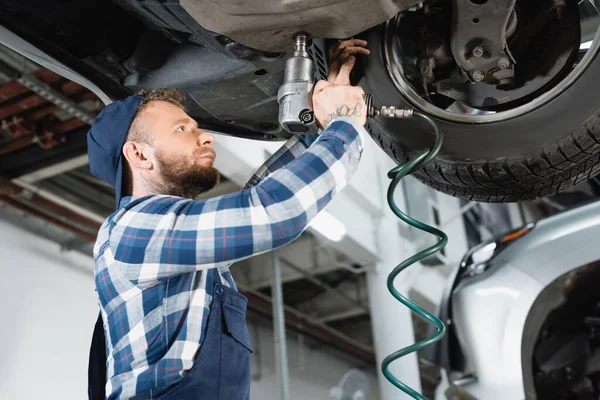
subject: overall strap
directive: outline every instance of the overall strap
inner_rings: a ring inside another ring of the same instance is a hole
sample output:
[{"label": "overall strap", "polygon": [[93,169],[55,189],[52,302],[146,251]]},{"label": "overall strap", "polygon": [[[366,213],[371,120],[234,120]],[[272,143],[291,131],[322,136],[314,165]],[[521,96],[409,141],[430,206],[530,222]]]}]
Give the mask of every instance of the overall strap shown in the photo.
[{"label": "overall strap", "polygon": [[210,273],[212,278],[212,282],[213,290],[214,290],[215,283],[221,283],[221,279],[220,274],[218,270],[218,268],[211,268],[211,269]]}]

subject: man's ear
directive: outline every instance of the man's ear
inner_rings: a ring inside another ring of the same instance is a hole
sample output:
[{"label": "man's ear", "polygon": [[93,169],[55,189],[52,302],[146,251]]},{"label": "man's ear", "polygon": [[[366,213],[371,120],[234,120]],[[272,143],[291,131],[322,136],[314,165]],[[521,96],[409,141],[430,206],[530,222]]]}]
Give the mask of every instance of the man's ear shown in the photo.
[{"label": "man's ear", "polygon": [[123,154],[130,166],[132,170],[152,170],[153,164],[151,160],[148,156],[149,149],[147,145],[143,143],[138,143],[129,141],[124,144],[123,149]]}]

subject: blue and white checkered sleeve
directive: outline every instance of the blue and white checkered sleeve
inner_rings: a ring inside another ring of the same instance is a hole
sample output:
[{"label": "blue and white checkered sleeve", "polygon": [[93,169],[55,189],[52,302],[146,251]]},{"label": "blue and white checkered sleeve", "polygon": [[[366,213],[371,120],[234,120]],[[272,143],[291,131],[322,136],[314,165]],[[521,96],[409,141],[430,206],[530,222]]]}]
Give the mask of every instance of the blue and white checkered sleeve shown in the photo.
[{"label": "blue and white checkered sleeve", "polygon": [[185,199],[178,197],[159,195],[147,198],[118,213],[114,218],[110,236],[110,244],[114,258],[122,265],[122,275],[135,283],[152,282],[195,270],[226,266],[232,263],[288,244],[300,235],[315,215],[326,206],[335,194],[344,188],[357,167],[362,153],[362,137],[365,133],[363,127],[356,127],[344,120],[337,120],[332,123],[302,155],[270,174],[256,186],[239,192],[201,201]]},{"label": "blue and white checkered sleeve", "polygon": [[284,166],[297,158],[318,139],[318,135],[301,135],[299,136],[294,136],[289,139],[272,155],[257,170],[244,187],[244,189],[250,188],[255,186],[259,183],[271,173]]}]

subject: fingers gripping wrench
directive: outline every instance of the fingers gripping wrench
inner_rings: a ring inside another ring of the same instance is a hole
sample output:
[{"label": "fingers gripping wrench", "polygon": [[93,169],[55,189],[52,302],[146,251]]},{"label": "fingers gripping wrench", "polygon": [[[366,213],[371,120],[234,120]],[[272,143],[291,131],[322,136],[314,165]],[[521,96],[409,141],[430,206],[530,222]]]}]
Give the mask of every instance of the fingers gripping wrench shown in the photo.
[{"label": "fingers gripping wrench", "polygon": [[[315,82],[314,63],[307,49],[308,36],[304,33],[299,33],[295,35],[296,42],[294,54],[286,62],[284,77],[284,82],[279,89],[278,93],[279,113],[279,124],[287,131],[294,134],[314,134],[318,133],[319,128],[315,119],[313,108],[312,97]],[[372,94],[365,94],[365,101],[367,108],[367,118],[372,118],[378,116],[389,118],[407,118],[412,117],[413,111],[409,109],[404,109],[393,106],[382,106],[378,108],[373,105],[373,98]]]}]

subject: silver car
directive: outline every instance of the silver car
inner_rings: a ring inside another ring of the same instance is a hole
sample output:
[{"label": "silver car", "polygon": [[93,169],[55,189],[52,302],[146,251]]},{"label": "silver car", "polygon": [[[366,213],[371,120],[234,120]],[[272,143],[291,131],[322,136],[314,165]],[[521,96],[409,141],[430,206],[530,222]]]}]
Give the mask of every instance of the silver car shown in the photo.
[{"label": "silver car", "polygon": [[449,280],[438,314],[448,325],[447,336],[424,358],[440,367],[441,383],[436,392],[436,400],[447,400],[598,399],[600,391],[600,266],[600,202],[593,202],[525,226],[496,239],[482,243],[469,251]]}]

